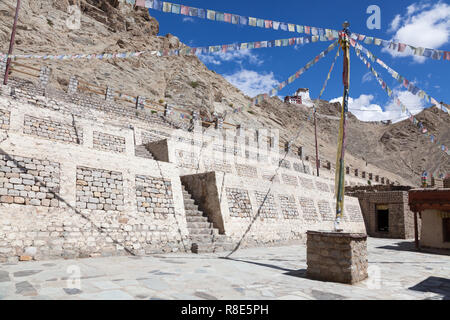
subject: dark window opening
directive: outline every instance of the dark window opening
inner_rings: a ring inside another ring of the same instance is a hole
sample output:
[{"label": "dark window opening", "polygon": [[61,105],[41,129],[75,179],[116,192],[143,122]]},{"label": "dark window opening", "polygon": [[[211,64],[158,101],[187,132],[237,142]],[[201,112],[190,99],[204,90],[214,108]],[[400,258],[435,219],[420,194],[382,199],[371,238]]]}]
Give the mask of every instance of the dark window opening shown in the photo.
[{"label": "dark window opening", "polygon": [[443,221],[443,241],[446,242],[450,242],[450,218],[444,218]]},{"label": "dark window opening", "polygon": [[388,210],[387,206],[377,206],[376,213],[377,211],[377,221],[378,231],[381,232],[389,232],[389,208]]}]

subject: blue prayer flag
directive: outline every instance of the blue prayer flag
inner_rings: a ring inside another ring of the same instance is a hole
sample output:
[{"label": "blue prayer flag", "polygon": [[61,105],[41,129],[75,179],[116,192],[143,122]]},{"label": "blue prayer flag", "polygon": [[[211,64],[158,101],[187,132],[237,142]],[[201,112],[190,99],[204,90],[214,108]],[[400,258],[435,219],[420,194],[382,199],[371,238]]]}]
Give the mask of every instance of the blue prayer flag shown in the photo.
[{"label": "blue prayer flag", "polygon": [[154,0],[153,5],[153,9],[156,10],[161,11],[163,6],[163,4],[161,0]]},{"label": "blue prayer flag", "polygon": [[189,8],[189,16],[193,16],[197,17],[198,15],[198,9],[196,8]]},{"label": "blue prayer flag", "polygon": [[433,53],[433,50],[432,49],[428,49],[428,48],[424,50],[423,55],[423,56],[427,57],[431,57]]},{"label": "blue prayer flag", "polygon": [[178,4],[172,4],[172,13],[176,14],[180,14],[181,8],[182,7]]}]

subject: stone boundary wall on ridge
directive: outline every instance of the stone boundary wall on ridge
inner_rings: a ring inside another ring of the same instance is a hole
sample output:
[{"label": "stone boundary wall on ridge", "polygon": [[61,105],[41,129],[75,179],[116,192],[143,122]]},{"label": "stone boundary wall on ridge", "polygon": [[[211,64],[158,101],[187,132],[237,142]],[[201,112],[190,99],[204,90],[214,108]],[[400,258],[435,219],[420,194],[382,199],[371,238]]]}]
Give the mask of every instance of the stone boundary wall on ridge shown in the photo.
[{"label": "stone boundary wall on ridge", "polygon": [[[9,86],[2,86],[0,91],[5,95],[10,95],[11,88],[14,88],[14,96],[36,104],[42,107],[68,114],[91,119],[106,119],[112,124],[123,127],[125,123],[129,123],[135,128],[136,134],[136,144],[143,144],[156,141],[160,138],[164,139],[171,135],[172,131],[178,128],[183,128],[183,134],[179,136],[180,141],[190,140],[197,144],[196,140],[183,138],[189,133],[185,131],[190,126],[189,122],[179,120],[168,117],[161,117],[162,113],[155,113],[148,109],[140,110],[136,109],[136,106],[119,101],[106,101],[98,96],[82,92],[71,94],[48,87],[44,90],[36,86],[30,81],[12,77],[9,81]],[[301,166],[298,162],[298,157],[294,156],[297,161],[292,163],[288,160],[281,165],[299,172],[305,172],[308,174],[313,174],[313,165],[308,161],[303,162]],[[359,185],[367,185],[367,177],[361,178],[361,173],[365,170],[356,170],[360,173],[358,177],[353,177],[355,171],[352,167],[346,178],[346,185],[350,186]],[[258,159],[258,152],[253,153],[247,150],[241,156],[251,159]],[[222,166],[225,171],[230,172],[229,166],[211,165],[209,170],[220,170]],[[321,169],[321,175],[334,180],[334,172],[327,173],[327,169]],[[253,135],[241,143],[249,140],[251,144],[255,144],[255,135]],[[267,161],[266,155],[260,155],[258,160]],[[375,174],[372,180],[372,185],[383,182],[381,180],[375,182]],[[157,128],[148,130],[148,124],[151,124]],[[390,180],[382,178],[386,184]],[[223,148],[219,146],[218,150]]]}]

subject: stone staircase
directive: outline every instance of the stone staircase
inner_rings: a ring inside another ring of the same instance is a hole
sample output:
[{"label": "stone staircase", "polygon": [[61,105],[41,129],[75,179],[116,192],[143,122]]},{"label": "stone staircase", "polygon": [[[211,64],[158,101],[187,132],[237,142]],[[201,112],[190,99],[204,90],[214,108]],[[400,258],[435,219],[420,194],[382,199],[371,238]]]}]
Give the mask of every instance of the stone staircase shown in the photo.
[{"label": "stone staircase", "polygon": [[145,145],[136,145],[135,148],[135,156],[137,157],[141,157],[149,159],[155,160],[151,152],[146,149]]},{"label": "stone staircase", "polygon": [[232,250],[233,246],[226,235],[220,235],[219,230],[213,227],[213,223],[210,222],[207,216],[201,211],[199,209],[191,195],[186,189],[184,185],[182,185],[182,189],[184,201],[186,216],[188,231],[189,231],[192,244],[191,251],[194,253],[211,253]]}]

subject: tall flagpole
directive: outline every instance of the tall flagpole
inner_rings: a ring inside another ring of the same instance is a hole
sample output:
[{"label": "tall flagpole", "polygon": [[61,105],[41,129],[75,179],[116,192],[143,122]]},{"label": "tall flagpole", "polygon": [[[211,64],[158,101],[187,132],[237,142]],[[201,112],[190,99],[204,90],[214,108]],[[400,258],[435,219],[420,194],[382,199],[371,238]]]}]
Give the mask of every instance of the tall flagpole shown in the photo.
[{"label": "tall flagpole", "polygon": [[17,20],[18,20],[18,16],[20,5],[20,0],[17,0],[16,10],[15,15],[11,36],[7,62],[4,76],[4,80],[3,84],[7,86],[11,60],[12,59],[8,56],[12,55],[14,46],[16,30]]},{"label": "tall flagpole", "polygon": [[344,168],[346,129],[346,121],[348,110],[349,87],[350,77],[350,65],[349,42],[349,22],[345,21],[343,25],[343,30],[340,32],[339,39],[344,54],[343,73],[343,80],[344,90],[340,124],[337,158],[336,169],[336,177],[335,181],[336,187],[336,214],[335,227],[336,231],[341,231],[339,227],[340,222],[343,216],[344,210],[345,173]]}]

